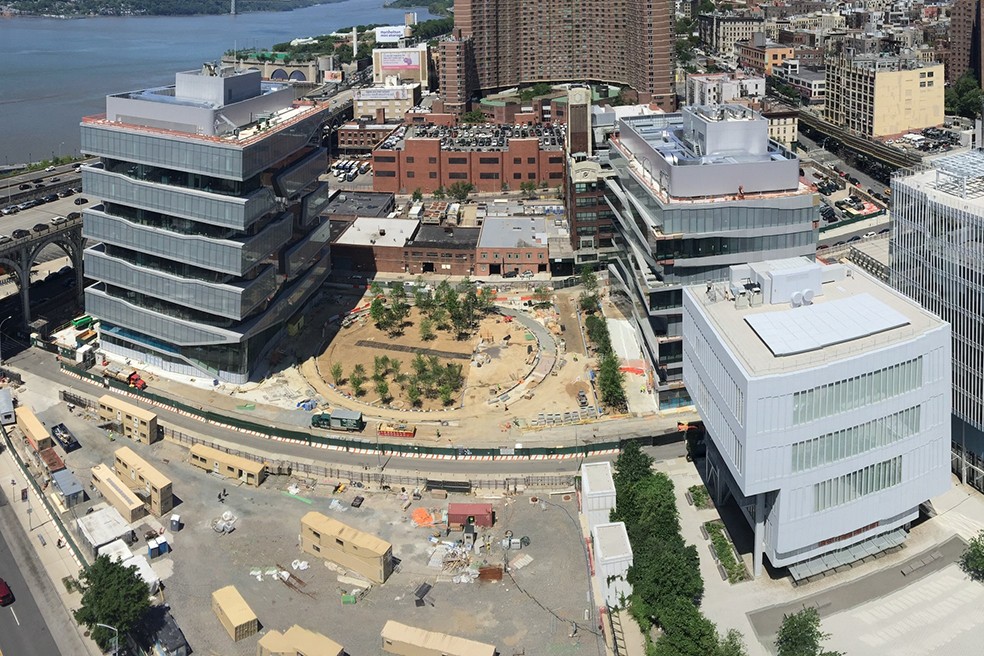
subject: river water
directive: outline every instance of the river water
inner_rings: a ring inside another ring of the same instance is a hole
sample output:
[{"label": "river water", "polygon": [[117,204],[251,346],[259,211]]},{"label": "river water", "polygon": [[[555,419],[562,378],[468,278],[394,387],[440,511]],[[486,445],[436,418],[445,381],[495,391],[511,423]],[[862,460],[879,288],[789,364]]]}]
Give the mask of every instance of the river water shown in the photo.
[{"label": "river water", "polygon": [[[217,61],[225,51],[238,47],[270,48],[273,44],[298,38],[330,33],[346,26],[377,23],[403,24],[404,9],[384,9],[382,0],[347,0],[339,3],[309,7],[288,12],[269,12],[234,15],[179,17],[103,17],[68,20],[24,17],[0,19],[0,42],[4,56],[0,71],[0,164],[12,164],[78,153],[80,138],[79,122],[82,116],[104,113],[107,94],[174,82],[174,72],[196,69],[205,61]],[[430,17],[424,8],[416,9],[420,21]]]}]

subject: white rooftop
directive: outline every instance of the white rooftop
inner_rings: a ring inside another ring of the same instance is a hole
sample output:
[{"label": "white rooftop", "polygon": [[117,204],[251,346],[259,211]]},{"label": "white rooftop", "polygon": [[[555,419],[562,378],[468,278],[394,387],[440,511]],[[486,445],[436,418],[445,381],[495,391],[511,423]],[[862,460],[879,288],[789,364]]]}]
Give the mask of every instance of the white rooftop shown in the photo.
[{"label": "white rooftop", "polygon": [[593,529],[595,538],[594,543],[596,556],[599,561],[632,559],[632,551],[624,522],[614,522],[616,523],[599,524]]},{"label": "white rooftop", "polygon": [[866,293],[860,294],[818,305],[814,304],[777,311],[746,316],[745,321],[766,344],[775,356],[783,356],[821,349],[825,347],[854,340],[909,324],[908,318]]},{"label": "white rooftop", "polygon": [[601,462],[582,464],[582,493],[585,495],[602,494],[613,494],[615,491],[611,465],[609,461]]},{"label": "white rooftop", "polygon": [[84,538],[94,547],[105,545],[127,534],[131,530],[129,525],[115,508],[107,506],[90,514],[80,517],[77,521],[80,530]]},{"label": "white rooftop", "polygon": [[[755,280],[755,272],[747,265],[732,267],[733,282],[736,271],[744,284],[714,285],[710,294],[704,285],[689,287],[685,291],[749,377],[806,369],[911,340],[945,325],[939,318],[852,264],[825,265],[809,263],[811,267],[797,269],[794,262],[774,262],[755,267],[761,272],[775,264],[768,277]],[[736,302],[736,292],[748,292],[741,303]],[[770,295],[777,295],[783,302],[770,303]],[[760,304],[751,302],[760,288]],[[811,290],[813,298],[806,304],[806,289]],[[743,277],[751,271],[753,282]]]},{"label": "white rooftop", "polygon": [[130,549],[122,539],[117,539],[98,548],[97,553],[99,556],[106,555],[114,562],[123,562],[129,560],[133,555]]},{"label": "white rooftop", "polygon": [[416,232],[420,222],[415,219],[385,218],[357,218],[342,234],[335,243],[343,245],[348,245],[390,247],[403,247],[406,243]]}]

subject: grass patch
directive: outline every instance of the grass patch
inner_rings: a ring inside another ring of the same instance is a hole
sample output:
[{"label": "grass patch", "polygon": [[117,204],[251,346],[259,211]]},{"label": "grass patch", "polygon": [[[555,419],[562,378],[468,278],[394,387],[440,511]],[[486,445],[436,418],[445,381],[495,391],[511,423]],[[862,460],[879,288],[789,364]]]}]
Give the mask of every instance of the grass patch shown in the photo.
[{"label": "grass patch", "polygon": [[708,493],[704,485],[695,485],[688,488],[688,491],[695,507],[699,509],[705,509],[713,507]]},{"label": "grass patch", "polygon": [[704,526],[711,540],[716,556],[726,572],[730,583],[736,583],[747,579],[747,573],[743,564],[736,557],[734,549],[724,530],[724,526],[718,522],[706,522]]},{"label": "grass patch", "polygon": [[78,582],[73,576],[67,576],[62,579],[63,586],[64,585],[67,592],[71,593],[79,590]]}]

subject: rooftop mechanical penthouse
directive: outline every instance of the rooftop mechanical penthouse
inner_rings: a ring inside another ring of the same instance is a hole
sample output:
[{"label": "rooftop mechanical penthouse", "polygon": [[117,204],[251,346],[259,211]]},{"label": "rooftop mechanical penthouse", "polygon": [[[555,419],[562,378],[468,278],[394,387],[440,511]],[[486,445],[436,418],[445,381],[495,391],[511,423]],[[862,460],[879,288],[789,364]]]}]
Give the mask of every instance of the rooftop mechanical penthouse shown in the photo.
[{"label": "rooftop mechanical penthouse", "polygon": [[259,72],[207,64],[199,71],[177,73],[175,85],[107,96],[105,115],[84,118],[81,127],[82,152],[101,157],[99,164],[82,167],[84,193],[102,201],[84,212],[83,232],[91,244],[84,253],[86,276],[97,281],[85,290],[86,311],[100,320],[102,350],[178,373],[244,383],[291,318],[299,313],[330,272],[328,224],[318,217],[328,198],[328,185],[317,180],[326,167],[326,152],[319,143],[326,106],[296,101],[291,86],[261,81]]}]

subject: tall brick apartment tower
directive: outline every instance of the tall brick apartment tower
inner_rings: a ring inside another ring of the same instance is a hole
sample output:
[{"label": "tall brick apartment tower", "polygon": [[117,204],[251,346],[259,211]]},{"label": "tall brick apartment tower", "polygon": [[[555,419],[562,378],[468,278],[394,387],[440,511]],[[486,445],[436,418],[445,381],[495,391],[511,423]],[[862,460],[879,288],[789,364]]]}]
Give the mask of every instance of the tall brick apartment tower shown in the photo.
[{"label": "tall brick apartment tower", "polygon": [[981,38],[981,0],[957,0],[950,7],[950,62],[946,68],[946,81],[952,84],[958,80],[969,70],[975,71],[979,83],[984,72],[984,43]]},{"label": "tall brick apartment tower", "polygon": [[672,37],[673,3],[669,0],[536,0],[454,0],[455,36],[441,44],[441,96],[447,111],[461,112],[473,94],[540,82],[606,82],[627,85],[637,93],[640,102],[651,102],[667,111],[676,110],[676,100],[672,84]]}]

